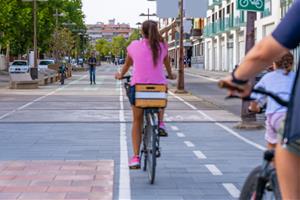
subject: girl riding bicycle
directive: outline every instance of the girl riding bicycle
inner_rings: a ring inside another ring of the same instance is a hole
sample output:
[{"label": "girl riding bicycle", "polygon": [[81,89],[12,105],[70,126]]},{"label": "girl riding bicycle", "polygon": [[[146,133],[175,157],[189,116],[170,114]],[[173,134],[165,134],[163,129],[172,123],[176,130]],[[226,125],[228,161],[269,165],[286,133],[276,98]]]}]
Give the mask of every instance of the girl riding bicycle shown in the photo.
[{"label": "girl riding bicycle", "polygon": [[[255,88],[263,88],[266,90],[278,95],[288,101],[291,92],[295,77],[295,73],[291,72],[293,64],[293,56],[291,53],[287,53],[281,58],[273,63],[273,67],[274,71],[266,74],[255,86]],[[277,132],[280,127],[281,123],[285,117],[288,108],[281,106],[270,97],[267,97],[261,94],[253,93],[250,97],[257,99],[250,104],[249,110],[257,112],[261,112],[260,111],[267,98],[266,117],[266,131],[265,138],[268,144],[267,145],[269,149],[274,149],[276,145],[277,141]]]},{"label": "girl riding bicycle", "polygon": [[[172,72],[168,56],[168,50],[167,45],[164,41],[158,30],[158,26],[156,22],[151,20],[147,20],[142,25],[142,31],[143,39],[134,41],[127,47],[127,55],[124,66],[121,71],[115,75],[115,78],[120,80],[128,71],[131,65],[133,67],[131,85],[131,91],[134,91],[135,84],[163,84],[167,85],[167,81],[165,75],[163,65],[164,65],[168,74],[169,79],[175,79],[176,77]],[[143,109],[137,108],[134,104],[134,100],[130,99],[132,106],[133,118],[132,135],[132,139],[134,155],[129,163],[130,169],[140,169],[140,158],[139,156],[141,140],[142,129],[143,113]],[[164,112],[165,111],[161,110],[159,116],[159,124],[160,136],[167,136],[163,119]]]}]

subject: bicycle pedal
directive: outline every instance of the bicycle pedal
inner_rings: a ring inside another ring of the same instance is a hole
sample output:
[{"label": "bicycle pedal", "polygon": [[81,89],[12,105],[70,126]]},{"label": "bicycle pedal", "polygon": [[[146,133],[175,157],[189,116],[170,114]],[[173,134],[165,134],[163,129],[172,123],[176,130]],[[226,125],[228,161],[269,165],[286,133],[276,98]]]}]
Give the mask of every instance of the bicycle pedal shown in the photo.
[{"label": "bicycle pedal", "polygon": [[160,151],[157,151],[156,153],[156,157],[160,157],[161,155]]},{"label": "bicycle pedal", "polygon": [[269,182],[267,182],[265,187],[267,191],[273,191],[272,184]]}]

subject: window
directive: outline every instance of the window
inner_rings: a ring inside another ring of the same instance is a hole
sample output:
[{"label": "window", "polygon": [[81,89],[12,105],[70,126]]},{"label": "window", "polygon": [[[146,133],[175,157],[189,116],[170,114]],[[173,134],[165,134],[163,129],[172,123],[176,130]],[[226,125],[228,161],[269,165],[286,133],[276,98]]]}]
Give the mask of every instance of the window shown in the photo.
[{"label": "window", "polygon": [[272,13],[272,0],[265,0],[265,8],[263,12],[261,14],[261,18],[263,18],[271,15]]}]

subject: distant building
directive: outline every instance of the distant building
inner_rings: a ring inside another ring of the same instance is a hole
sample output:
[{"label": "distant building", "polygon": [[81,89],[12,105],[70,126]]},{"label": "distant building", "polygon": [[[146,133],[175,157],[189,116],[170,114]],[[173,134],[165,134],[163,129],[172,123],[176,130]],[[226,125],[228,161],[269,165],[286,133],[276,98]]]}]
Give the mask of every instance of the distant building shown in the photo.
[{"label": "distant building", "polygon": [[89,35],[90,41],[92,45],[95,45],[97,40],[103,38],[110,42],[111,42],[113,37],[120,35],[122,35],[126,38],[128,38],[132,30],[129,24],[121,23],[122,24],[118,23],[116,25],[115,19],[112,19],[111,21],[110,19],[108,24],[104,24],[103,22],[99,22],[96,24],[90,24],[86,25],[87,29],[87,34]]}]

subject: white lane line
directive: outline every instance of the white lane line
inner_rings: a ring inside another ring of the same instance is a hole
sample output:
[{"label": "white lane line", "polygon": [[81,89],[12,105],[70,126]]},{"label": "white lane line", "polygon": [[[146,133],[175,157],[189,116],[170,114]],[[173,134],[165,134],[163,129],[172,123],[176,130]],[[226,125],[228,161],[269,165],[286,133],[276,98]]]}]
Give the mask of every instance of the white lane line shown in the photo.
[{"label": "white lane line", "polygon": [[214,78],[210,78],[205,76],[192,74],[187,72],[184,72],[188,75],[191,76],[205,79],[210,81],[217,82],[220,80]]},{"label": "white lane line", "polygon": [[120,89],[120,109],[119,113],[120,127],[120,165],[119,186],[119,199],[122,200],[130,200],[131,198],[130,177],[128,165],[128,152],[127,143],[126,128],[125,119],[124,106],[123,95],[122,84],[119,85]]},{"label": "white lane line", "polygon": [[223,175],[223,174],[215,165],[211,164],[206,164],[208,165],[205,165],[208,170],[213,174],[211,175],[218,176]]},{"label": "white lane line", "polygon": [[196,156],[198,159],[207,159],[207,158],[201,151],[197,150],[198,151],[193,151],[193,152]]},{"label": "white lane line", "polygon": [[195,146],[192,142],[188,141],[184,141],[185,145],[188,147],[195,147]]},{"label": "white lane line", "polygon": [[222,184],[223,186],[229,193],[233,198],[239,198],[240,194],[240,192],[236,187],[234,184],[230,183],[224,183]]},{"label": "white lane line", "polygon": [[184,135],[186,134],[184,134],[180,132],[179,132],[177,133],[176,133],[178,137],[182,138],[187,136]]},{"label": "white lane line", "polygon": [[178,131],[180,129],[176,126],[171,126],[171,129],[174,131]]},{"label": "white lane line", "polygon": [[262,150],[263,151],[267,150],[266,149],[266,148],[252,141],[247,139],[240,135],[239,134],[228,127],[220,123],[214,123],[218,126],[222,128],[231,134],[238,138],[246,143],[255,147],[258,149]]},{"label": "white lane line", "polygon": [[204,111],[199,110],[194,106],[187,102],[183,99],[180,97],[169,91],[170,94],[182,102],[187,105],[194,110],[195,110],[200,114],[206,119],[210,121],[214,122],[215,125],[218,126],[223,129],[227,132],[239,139],[252,146],[260,150],[265,151],[266,149],[266,148],[242,136],[238,133],[231,129],[225,125],[217,122],[217,120],[216,120],[212,117],[203,112]]},{"label": "white lane line", "polygon": [[4,114],[5,115],[0,116],[0,120],[4,119],[4,118],[9,116],[13,114],[18,111],[22,110],[27,107],[33,104],[34,103],[39,101],[51,95],[52,95],[58,91],[59,91],[67,87],[72,84],[72,83],[77,82],[87,77],[87,75],[85,75],[80,78],[81,79],[75,80],[60,88],[55,89],[55,90],[48,93],[29,102],[9,112]]}]

